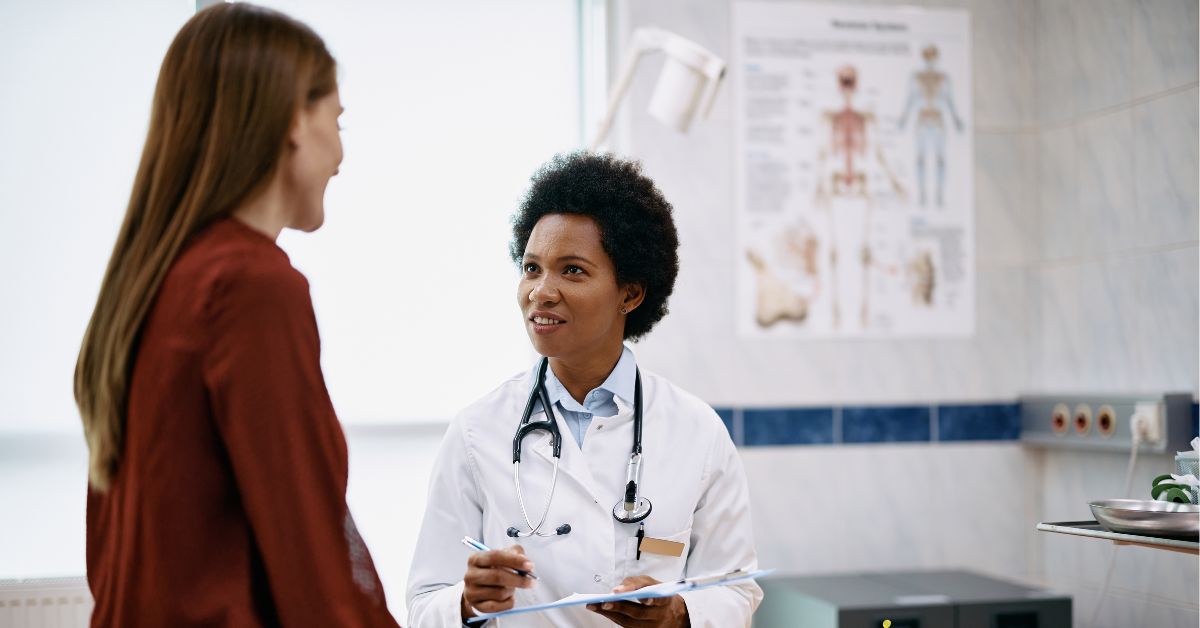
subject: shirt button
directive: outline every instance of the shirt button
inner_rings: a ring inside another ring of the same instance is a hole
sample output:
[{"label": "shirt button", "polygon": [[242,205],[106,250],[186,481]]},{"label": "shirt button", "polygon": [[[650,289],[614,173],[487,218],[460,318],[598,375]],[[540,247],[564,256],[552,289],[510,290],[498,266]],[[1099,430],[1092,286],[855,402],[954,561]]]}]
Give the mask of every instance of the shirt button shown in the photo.
[{"label": "shirt button", "polygon": [[594,577],[594,581],[598,583],[602,581],[602,576],[599,574],[595,574]]}]

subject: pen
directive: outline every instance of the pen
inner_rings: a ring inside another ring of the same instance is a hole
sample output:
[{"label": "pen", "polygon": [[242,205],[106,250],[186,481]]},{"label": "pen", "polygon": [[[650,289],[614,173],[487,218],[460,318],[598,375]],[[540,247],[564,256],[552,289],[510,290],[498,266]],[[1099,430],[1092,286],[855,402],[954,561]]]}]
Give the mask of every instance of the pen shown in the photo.
[{"label": "pen", "polygon": [[[465,545],[479,551],[491,551],[491,548],[480,542],[468,536],[464,536],[461,542]],[[537,580],[539,580],[537,576],[531,572],[515,568],[511,570],[519,575]]]},{"label": "pen", "polygon": [[732,579],[742,576],[746,573],[744,569],[740,568],[728,573],[711,576],[680,579],[677,584],[688,584],[694,587],[706,585],[721,582],[725,580]]}]

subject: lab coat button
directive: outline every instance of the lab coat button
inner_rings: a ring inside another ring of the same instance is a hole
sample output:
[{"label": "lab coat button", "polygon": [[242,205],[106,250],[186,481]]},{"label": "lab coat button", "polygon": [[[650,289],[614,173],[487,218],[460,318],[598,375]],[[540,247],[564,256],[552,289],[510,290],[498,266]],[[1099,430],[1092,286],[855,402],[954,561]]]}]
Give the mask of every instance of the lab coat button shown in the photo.
[{"label": "lab coat button", "polygon": [[594,581],[598,583],[602,581],[602,576],[599,574],[595,574],[594,577]]}]

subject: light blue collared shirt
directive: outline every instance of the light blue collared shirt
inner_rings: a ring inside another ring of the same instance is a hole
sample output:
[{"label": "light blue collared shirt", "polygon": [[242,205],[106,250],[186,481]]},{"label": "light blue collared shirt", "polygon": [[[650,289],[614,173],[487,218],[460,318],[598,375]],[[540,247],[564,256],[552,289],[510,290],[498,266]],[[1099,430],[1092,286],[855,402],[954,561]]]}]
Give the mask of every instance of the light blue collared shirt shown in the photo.
[{"label": "light blue collared shirt", "polygon": [[[552,368],[547,368],[546,381],[547,393],[557,413],[562,416],[580,448],[588,428],[594,416],[607,417],[615,416],[618,412],[618,407],[613,396],[619,397],[632,408],[636,378],[636,363],[632,351],[627,347],[623,347],[622,354],[613,370],[602,384],[588,393],[582,404],[575,400],[555,375]],[[538,402],[534,409],[535,413],[540,410],[541,406]],[[535,379],[537,374],[537,364],[533,372]]]}]

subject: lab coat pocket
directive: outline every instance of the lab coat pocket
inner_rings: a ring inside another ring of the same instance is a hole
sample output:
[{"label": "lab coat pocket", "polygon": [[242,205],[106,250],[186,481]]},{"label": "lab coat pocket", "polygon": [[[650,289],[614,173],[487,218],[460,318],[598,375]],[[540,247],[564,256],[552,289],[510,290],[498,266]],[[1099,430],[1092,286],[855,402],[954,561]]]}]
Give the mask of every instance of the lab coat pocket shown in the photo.
[{"label": "lab coat pocket", "polygon": [[676,533],[667,535],[656,534],[648,531],[643,542],[650,542],[654,539],[681,544],[683,546],[679,556],[674,556],[646,551],[644,544],[640,559],[637,558],[638,538],[629,539],[629,562],[631,566],[629,575],[647,575],[663,582],[677,580],[684,576],[686,562],[690,546],[690,540],[691,528]]}]

